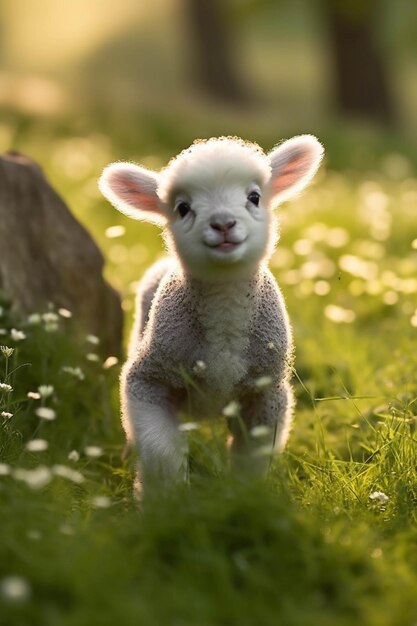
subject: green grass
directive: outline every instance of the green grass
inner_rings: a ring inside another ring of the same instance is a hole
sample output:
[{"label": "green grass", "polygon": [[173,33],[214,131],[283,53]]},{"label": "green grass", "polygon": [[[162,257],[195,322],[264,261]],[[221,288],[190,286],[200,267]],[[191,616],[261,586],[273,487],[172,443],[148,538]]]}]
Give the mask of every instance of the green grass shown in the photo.
[{"label": "green grass", "polygon": [[[85,340],[73,341],[72,321],[59,316],[58,329],[48,332],[44,320],[34,326],[10,313],[6,299],[2,304],[0,344],[16,348],[8,359],[0,353],[0,379],[14,388],[0,395],[0,412],[13,413],[0,430],[0,485],[0,613],[3,622],[16,626],[88,626],[112,624],[194,626],[230,625],[341,626],[410,626],[417,621],[417,530],[416,367],[417,283],[416,279],[417,187],[412,164],[399,155],[385,152],[368,169],[328,171],[303,197],[282,207],[281,241],[271,264],[286,298],[295,336],[297,409],[292,436],[284,454],[276,460],[267,482],[228,474],[223,445],[211,439],[209,428],[191,433],[193,457],[191,485],[149,495],[140,513],[131,495],[133,459],[122,456],[124,443],[118,420],[117,366],[104,370],[101,349]],[[71,138],[54,139],[46,164],[49,175],[102,245],[109,260],[106,273],[121,290],[128,318],[132,308],[134,284],[163,246],[156,228],[126,220],[97,197],[94,184],[100,167],[120,153],[100,136],[93,136],[78,144]],[[20,599],[13,600],[6,584],[12,575],[24,582]],[[127,233],[116,239],[106,238],[104,229],[115,224],[125,225]],[[53,385],[53,394],[37,400],[26,397],[41,385]],[[56,419],[47,422],[35,414],[41,404],[55,411]],[[50,443],[46,451],[29,451],[26,444],[36,438]],[[10,328],[22,329],[27,339],[12,341]],[[61,367],[82,368],[83,381]],[[100,457],[88,456],[89,445],[102,448]],[[389,498],[382,502],[369,497],[380,490]],[[44,465],[43,475],[21,473]],[[86,161],[71,160],[73,154],[89,155]],[[149,162],[162,165],[162,158],[147,156]],[[42,488],[32,481],[38,476],[47,483]],[[97,352],[99,361],[88,360],[86,356]]]}]

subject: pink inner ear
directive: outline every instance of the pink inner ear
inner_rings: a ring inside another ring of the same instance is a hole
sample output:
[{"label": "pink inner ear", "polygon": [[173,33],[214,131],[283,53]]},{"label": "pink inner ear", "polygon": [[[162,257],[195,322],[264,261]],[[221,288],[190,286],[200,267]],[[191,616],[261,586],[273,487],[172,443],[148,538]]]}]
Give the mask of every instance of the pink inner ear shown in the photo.
[{"label": "pink inner ear", "polygon": [[141,181],[136,179],[132,175],[119,172],[113,174],[109,182],[113,191],[122,201],[131,206],[146,211],[158,211],[158,198],[156,194],[157,186],[156,180],[148,181]]},{"label": "pink inner ear", "polygon": [[311,165],[311,161],[309,157],[308,151],[299,151],[294,152],[287,161],[277,167],[275,171],[272,186],[274,193],[279,193],[290,188],[301,180],[304,175],[308,173]]}]

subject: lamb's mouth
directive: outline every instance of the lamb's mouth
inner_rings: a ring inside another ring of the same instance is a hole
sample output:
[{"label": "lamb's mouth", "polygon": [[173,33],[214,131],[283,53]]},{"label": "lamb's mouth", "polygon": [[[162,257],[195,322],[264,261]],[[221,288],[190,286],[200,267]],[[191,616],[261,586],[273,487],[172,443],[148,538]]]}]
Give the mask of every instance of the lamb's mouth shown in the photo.
[{"label": "lamb's mouth", "polygon": [[227,253],[232,251],[236,249],[243,244],[246,240],[245,238],[244,240],[236,242],[227,241],[223,241],[219,243],[215,244],[213,244],[205,243],[206,246],[213,250]]}]

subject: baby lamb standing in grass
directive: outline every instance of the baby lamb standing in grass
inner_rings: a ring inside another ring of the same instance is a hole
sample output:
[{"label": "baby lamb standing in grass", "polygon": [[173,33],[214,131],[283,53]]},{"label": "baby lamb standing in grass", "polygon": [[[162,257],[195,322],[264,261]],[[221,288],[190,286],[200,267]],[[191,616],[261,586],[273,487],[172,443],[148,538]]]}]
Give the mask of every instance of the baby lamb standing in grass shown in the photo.
[{"label": "baby lamb standing in grass", "polygon": [[278,238],[278,227],[271,207],[303,190],[317,171],[323,154],[322,146],[314,136],[304,135],[283,142],[266,155],[258,146],[235,138],[215,138],[195,143],[176,157],[159,173],[131,163],[113,163],[104,170],[100,183],[101,192],[122,212],[132,217],[162,224],[169,257],[157,262],[146,274],[138,288],[137,313],[127,362],[123,369],[121,387],[123,423],[128,439],[138,444],[142,480],[146,484],[156,478],[174,481],[185,477],[186,439],[179,426],[178,413],[183,411],[194,418],[218,416],[233,401],[240,415],[229,417],[232,460],[254,463],[252,430],[258,426],[265,426],[271,451],[282,449],[287,440],[292,420],[293,396],[289,380],[293,348],[290,325],[282,296],[267,264]]}]

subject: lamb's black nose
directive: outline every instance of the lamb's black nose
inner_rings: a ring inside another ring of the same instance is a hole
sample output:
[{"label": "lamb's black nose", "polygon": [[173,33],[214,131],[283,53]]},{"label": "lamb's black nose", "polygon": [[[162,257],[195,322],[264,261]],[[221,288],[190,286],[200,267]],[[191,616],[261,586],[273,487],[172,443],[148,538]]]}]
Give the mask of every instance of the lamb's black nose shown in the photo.
[{"label": "lamb's black nose", "polygon": [[230,219],[226,221],[221,220],[217,219],[218,220],[213,220],[210,222],[210,226],[215,230],[222,232],[226,232],[234,227],[236,223],[236,220]]}]

